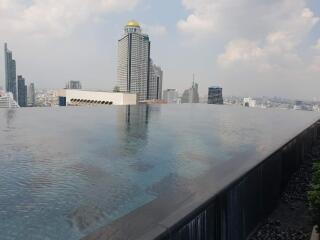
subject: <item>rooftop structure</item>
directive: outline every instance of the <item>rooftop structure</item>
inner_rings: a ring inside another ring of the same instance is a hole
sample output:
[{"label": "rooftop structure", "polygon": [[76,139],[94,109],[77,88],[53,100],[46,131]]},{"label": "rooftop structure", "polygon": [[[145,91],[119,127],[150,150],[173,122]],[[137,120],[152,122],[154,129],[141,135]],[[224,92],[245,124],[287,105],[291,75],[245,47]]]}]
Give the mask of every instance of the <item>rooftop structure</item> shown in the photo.
[{"label": "rooftop structure", "polygon": [[10,93],[6,93],[2,91],[0,91],[0,108],[19,108],[19,107],[18,103],[14,100],[13,95],[10,91]]},{"label": "rooftop structure", "polygon": [[115,92],[92,91],[64,89],[59,91],[59,106],[71,106],[94,105],[134,105],[137,103],[137,99],[136,94],[129,93]]}]

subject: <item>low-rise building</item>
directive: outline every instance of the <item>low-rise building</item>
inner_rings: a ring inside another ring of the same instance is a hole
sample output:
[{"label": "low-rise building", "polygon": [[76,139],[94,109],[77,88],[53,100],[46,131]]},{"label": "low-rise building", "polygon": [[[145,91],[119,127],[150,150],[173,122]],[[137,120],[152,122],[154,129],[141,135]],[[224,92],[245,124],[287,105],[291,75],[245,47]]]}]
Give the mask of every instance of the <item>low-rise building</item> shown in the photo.
[{"label": "low-rise building", "polygon": [[59,91],[59,106],[71,106],[94,105],[137,105],[137,94],[129,93],[116,92],[96,91],[74,90],[68,89],[64,89]]},{"label": "low-rise building", "polygon": [[246,98],[244,98],[243,101],[243,106],[248,107],[256,107],[256,100],[255,100],[250,97]]},{"label": "low-rise building", "polygon": [[16,101],[15,101],[12,93],[10,92],[7,93],[3,91],[0,91],[0,108],[19,108],[19,106]]}]

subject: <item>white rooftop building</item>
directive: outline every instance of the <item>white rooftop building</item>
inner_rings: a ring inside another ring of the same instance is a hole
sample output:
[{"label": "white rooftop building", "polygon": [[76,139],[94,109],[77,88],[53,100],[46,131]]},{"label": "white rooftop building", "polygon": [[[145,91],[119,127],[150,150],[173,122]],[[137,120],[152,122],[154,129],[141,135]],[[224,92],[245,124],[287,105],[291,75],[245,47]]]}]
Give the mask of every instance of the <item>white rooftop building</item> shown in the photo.
[{"label": "white rooftop building", "polygon": [[256,107],[257,103],[256,105],[256,100],[255,100],[250,97],[246,98],[244,98],[243,101],[243,106],[248,107]]},{"label": "white rooftop building", "polygon": [[59,97],[59,106],[72,106],[95,105],[137,105],[137,94],[129,93],[115,92],[93,91],[78,90],[68,89],[64,89],[59,91],[58,95]]},{"label": "white rooftop building", "polygon": [[19,107],[18,103],[14,100],[13,95],[11,92],[7,93],[6,93],[2,91],[0,91],[0,108],[19,108]]}]

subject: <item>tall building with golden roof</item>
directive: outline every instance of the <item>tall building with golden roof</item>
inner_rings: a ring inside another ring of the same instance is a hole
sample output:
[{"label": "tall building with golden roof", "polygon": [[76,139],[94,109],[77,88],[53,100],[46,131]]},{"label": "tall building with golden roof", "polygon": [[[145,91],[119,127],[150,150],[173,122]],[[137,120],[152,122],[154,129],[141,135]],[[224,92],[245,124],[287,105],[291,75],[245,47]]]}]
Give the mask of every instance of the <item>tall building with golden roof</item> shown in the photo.
[{"label": "tall building with golden roof", "polygon": [[117,84],[121,92],[125,92],[136,93],[138,101],[144,101],[148,99],[149,82],[150,60],[150,44],[149,36],[143,33],[139,23],[133,20],[128,22],[124,29],[124,34],[120,40],[118,40],[118,57],[117,80]]}]

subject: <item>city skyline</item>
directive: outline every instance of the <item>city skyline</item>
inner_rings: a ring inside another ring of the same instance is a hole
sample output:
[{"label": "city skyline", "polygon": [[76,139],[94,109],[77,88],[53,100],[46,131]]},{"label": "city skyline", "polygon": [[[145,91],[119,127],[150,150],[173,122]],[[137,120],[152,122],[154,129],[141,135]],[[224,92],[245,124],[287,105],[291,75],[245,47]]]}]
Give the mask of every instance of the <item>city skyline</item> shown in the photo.
[{"label": "city skyline", "polygon": [[[64,9],[61,1],[45,3],[22,1],[5,1],[5,4],[0,4],[0,22],[0,43],[8,42],[19,62],[18,71],[23,72],[27,79],[32,79],[39,88],[47,88],[58,89],[71,79],[79,80],[89,88],[112,89],[116,83],[116,69],[117,57],[116,42],[121,36],[122,27],[129,19],[136,19],[142,23],[142,29],[149,34],[153,42],[152,54],[156,63],[160,63],[166,77],[163,88],[176,88],[181,94],[192,79],[192,72],[196,73],[200,95],[205,95],[208,86],[217,85],[223,87],[226,95],[251,96],[280,96],[295,99],[320,99],[317,90],[320,85],[318,78],[320,67],[320,37],[319,22],[320,8],[315,0],[306,1],[302,0],[284,1],[254,1],[234,3],[218,3],[214,1],[194,0],[152,2],[148,1],[82,1],[89,6],[85,10],[77,8],[78,2],[73,0]],[[48,19],[38,24],[42,14],[49,15]],[[0,85],[4,87],[4,73],[0,73]],[[53,6],[60,12],[59,18],[52,13]],[[166,9],[168,13],[165,18],[158,14]],[[70,18],[66,19],[67,12],[71,13]],[[11,9],[17,9],[10,14]],[[1,64],[4,58],[0,56]],[[26,37],[21,41],[21,36]]]}]

